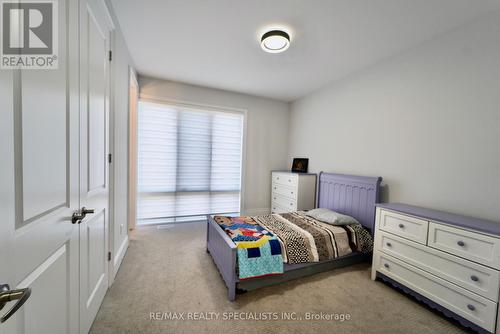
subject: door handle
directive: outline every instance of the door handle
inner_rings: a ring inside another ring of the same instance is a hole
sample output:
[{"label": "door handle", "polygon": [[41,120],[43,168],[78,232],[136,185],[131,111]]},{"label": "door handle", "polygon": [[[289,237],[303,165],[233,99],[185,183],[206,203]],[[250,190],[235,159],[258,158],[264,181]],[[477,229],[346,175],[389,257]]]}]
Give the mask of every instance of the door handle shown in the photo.
[{"label": "door handle", "polygon": [[85,217],[88,214],[94,214],[95,210],[94,209],[90,209],[83,207],[82,206],[81,212]]},{"label": "door handle", "polygon": [[72,216],[72,224],[80,224],[87,214],[92,214],[96,211],[93,209],[88,209],[84,207],[81,208],[81,209],[74,212]]},{"label": "door handle", "polygon": [[27,288],[11,290],[8,284],[3,284],[5,285],[0,285],[0,311],[5,306],[7,302],[17,300],[16,304],[3,316],[0,319],[0,323],[4,323],[7,320],[14,314],[15,314],[20,307],[27,301],[31,294],[31,289]]}]

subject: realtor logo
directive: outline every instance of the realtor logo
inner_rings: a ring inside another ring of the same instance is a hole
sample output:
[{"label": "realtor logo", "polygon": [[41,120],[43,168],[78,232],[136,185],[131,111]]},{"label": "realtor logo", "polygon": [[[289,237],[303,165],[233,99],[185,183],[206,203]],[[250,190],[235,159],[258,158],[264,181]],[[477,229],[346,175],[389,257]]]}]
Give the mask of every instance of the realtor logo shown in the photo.
[{"label": "realtor logo", "polygon": [[58,30],[57,4],[56,0],[46,0],[42,1],[32,0],[1,0],[0,15],[2,23],[1,26],[1,57],[0,68],[5,69],[57,69],[58,63],[58,43],[57,34]]}]

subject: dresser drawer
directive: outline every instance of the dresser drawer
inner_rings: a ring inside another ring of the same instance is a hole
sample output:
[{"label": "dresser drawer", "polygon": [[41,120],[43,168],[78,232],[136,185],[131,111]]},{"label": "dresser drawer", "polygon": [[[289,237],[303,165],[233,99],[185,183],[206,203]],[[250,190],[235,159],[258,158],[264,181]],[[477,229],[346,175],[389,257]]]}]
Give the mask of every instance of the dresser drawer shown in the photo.
[{"label": "dresser drawer", "polygon": [[466,319],[491,332],[494,332],[495,328],[497,305],[496,303],[466,290],[444,280],[390,256],[379,252],[376,258],[376,264],[377,271],[403,284],[409,288],[441,305]]},{"label": "dresser drawer", "polygon": [[391,211],[381,210],[380,213],[380,218],[379,227],[380,229],[388,232],[393,233],[404,238],[418,242],[426,245],[427,238],[428,222],[420,219],[404,215],[399,214]]},{"label": "dresser drawer", "polygon": [[378,238],[378,248],[384,252],[417,267],[487,298],[496,302],[498,298],[500,282],[500,272],[482,265],[474,263],[423,245],[380,231],[380,238]]},{"label": "dresser drawer", "polygon": [[273,183],[272,186],[272,192],[278,194],[282,196],[296,200],[297,198],[297,192],[296,188],[294,188],[277,183]]},{"label": "dresser drawer", "polygon": [[429,226],[429,236],[428,245],[434,248],[442,250],[473,261],[487,265],[494,268],[500,269],[500,239],[495,238],[485,235],[431,222]]},{"label": "dresser drawer", "polygon": [[288,198],[285,197],[273,192],[272,195],[272,206],[276,206],[288,210],[284,212],[292,212],[297,210],[297,204],[296,200]]},{"label": "dresser drawer", "polygon": [[296,187],[298,183],[298,176],[290,173],[273,173],[272,176],[272,182],[278,184],[285,185],[293,187]]},{"label": "dresser drawer", "polygon": [[287,208],[282,207],[276,204],[273,204],[271,208],[271,213],[285,213],[294,211],[296,210],[291,210]]}]

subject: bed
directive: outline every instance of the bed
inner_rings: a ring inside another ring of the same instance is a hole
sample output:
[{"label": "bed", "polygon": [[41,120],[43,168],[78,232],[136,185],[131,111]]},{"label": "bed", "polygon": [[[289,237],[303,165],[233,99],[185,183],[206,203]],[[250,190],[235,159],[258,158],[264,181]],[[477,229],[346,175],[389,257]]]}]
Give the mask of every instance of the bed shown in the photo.
[{"label": "bed", "polygon": [[[250,291],[262,287],[276,284],[293,279],[370,260],[371,254],[356,252],[330,260],[308,263],[284,264],[284,274],[277,276],[272,276],[245,281],[239,279],[238,273],[237,246],[215,220],[212,216],[207,216],[207,252],[210,253],[228,289],[228,300],[235,301],[237,291]],[[330,209],[340,213],[354,217],[362,225],[373,235],[375,219],[375,205],[379,200],[379,190],[382,177],[368,177],[320,172],[318,180],[318,186],[317,207]]]}]

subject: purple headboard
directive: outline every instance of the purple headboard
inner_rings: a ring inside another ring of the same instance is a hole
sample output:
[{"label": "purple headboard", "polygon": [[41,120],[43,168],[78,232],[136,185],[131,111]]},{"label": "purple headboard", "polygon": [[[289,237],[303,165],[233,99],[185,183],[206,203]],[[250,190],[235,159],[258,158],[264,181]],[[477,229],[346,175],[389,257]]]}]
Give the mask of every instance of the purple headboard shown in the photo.
[{"label": "purple headboard", "polygon": [[375,219],[375,205],[379,200],[379,190],[382,177],[369,177],[328,173],[320,172],[318,184],[318,208],[326,208],[354,217],[373,234]]}]

